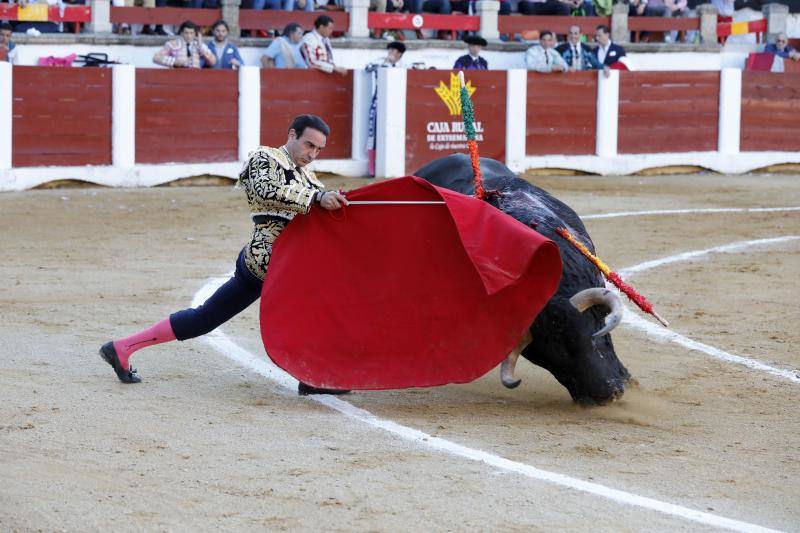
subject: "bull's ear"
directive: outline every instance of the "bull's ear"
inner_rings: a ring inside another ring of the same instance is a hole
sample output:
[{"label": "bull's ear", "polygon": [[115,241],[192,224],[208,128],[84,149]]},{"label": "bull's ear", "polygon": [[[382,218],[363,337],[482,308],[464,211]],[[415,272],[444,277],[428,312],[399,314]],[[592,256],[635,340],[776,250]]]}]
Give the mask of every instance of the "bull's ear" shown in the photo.
[{"label": "bull's ear", "polygon": [[593,334],[594,337],[606,335],[621,323],[624,307],[619,298],[615,293],[608,289],[596,287],[583,290],[577,293],[570,298],[570,303],[581,313],[596,305],[602,305],[609,308],[610,312],[605,318],[605,324],[601,329]]}]

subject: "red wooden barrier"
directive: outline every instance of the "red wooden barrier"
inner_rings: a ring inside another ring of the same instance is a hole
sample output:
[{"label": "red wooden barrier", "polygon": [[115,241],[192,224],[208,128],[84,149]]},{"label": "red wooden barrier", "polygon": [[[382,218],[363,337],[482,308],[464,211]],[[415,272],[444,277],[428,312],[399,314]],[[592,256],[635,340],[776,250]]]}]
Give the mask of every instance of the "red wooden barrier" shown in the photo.
[{"label": "red wooden barrier", "polygon": [[788,59],[783,59],[784,67],[784,73],[800,73],[800,62]]},{"label": "red wooden barrier", "polygon": [[658,17],[639,16],[637,17],[630,17],[628,20],[629,30],[634,33],[633,42],[639,42],[641,32],[660,32],[679,31],[683,32],[700,29],[700,19],[695,17],[668,17],[670,18]]},{"label": "red wooden barrier", "polygon": [[550,74],[528,73],[526,115],[526,155],[564,154],[569,155],[583,155],[595,153],[597,85],[597,70],[562,74]]},{"label": "red wooden barrier", "polygon": [[[76,22],[87,23],[91,21],[91,6],[64,6],[64,10],[62,14],[58,6],[54,5],[42,10],[46,12],[42,16],[38,13],[22,17],[22,20],[32,21],[71,22]],[[20,20],[18,4],[0,3],[0,20]]]},{"label": "red wooden barrier", "polygon": [[800,151],[800,123],[797,118],[800,111],[800,74],[744,71],[742,83],[741,140],[740,145],[742,151]]},{"label": "red wooden barrier", "polygon": [[550,30],[557,34],[567,34],[570,26],[575,25],[579,26],[584,34],[593,35],[595,28],[599,25],[605,25],[610,26],[610,17],[593,17],[549,16],[505,15],[498,17],[499,21],[499,32],[502,34],[511,34],[534,30]]},{"label": "red wooden barrier", "polygon": [[169,69],[136,69],[136,163],[155,163],[178,162],[189,163],[234,161],[238,159],[238,72],[226,70]]},{"label": "red wooden barrier", "polygon": [[[322,13],[316,12],[273,10],[262,10],[242,9],[240,12],[239,25],[242,30],[281,30],[292,21],[300,24],[306,31],[314,28],[313,22]],[[339,32],[347,32],[349,25],[349,14],[345,12],[330,11],[323,14],[334,20],[334,31]]]},{"label": "red wooden barrier", "polygon": [[712,151],[717,149],[719,102],[719,72],[620,72],[620,83],[618,152],[623,153],[646,153]]},{"label": "red wooden barrier", "polygon": [[221,17],[221,9],[200,9],[165,7],[152,8],[136,7],[118,7],[112,6],[110,12],[111,23],[146,24],[169,24],[178,25],[187,20],[191,21],[201,26],[209,26]]},{"label": "red wooden barrier", "polygon": [[282,146],[286,141],[288,128],[293,118],[301,114],[317,114],[331,127],[331,134],[321,155],[322,159],[348,159],[352,157],[352,117],[353,95],[353,75],[351,70],[344,77],[336,73],[326,74],[318,70],[284,69],[262,69],[261,74],[261,144],[274,147]]},{"label": "red wooden barrier", "polygon": [[13,71],[12,140],[12,167],[34,166],[81,165],[111,165],[111,69],[81,69],[23,66],[15,66]]},{"label": "red wooden barrier", "polygon": [[476,16],[458,15],[421,14],[383,13],[369,12],[368,17],[368,28],[373,29],[406,29],[410,30],[425,29],[468,31],[478,31],[480,27],[480,17]]},{"label": "red wooden barrier", "polygon": [[[457,74],[449,71],[409,70],[407,81],[406,128],[406,173],[410,174],[431,160],[457,152],[467,153],[467,149],[460,112],[459,85]],[[505,160],[506,71],[464,71],[468,86],[475,89],[471,96],[475,107],[476,128],[481,156],[493,158],[501,161]]]}]

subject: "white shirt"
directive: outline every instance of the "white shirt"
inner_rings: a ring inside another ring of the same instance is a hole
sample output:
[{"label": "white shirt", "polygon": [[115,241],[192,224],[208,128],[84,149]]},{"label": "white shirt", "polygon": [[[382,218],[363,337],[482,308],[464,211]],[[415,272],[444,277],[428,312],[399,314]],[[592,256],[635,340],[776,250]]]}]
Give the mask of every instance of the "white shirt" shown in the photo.
[{"label": "white shirt", "polygon": [[610,39],[608,43],[604,48],[603,46],[598,44],[598,49],[597,47],[598,53],[598,59],[601,64],[604,64],[605,60],[606,57],[611,44],[611,43]]},{"label": "white shirt", "polygon": [[582,68],[582,55],[583,51],[580,43],[576,44],[568,43],[572,51],[572,64],[569,66],[581,70]]}]

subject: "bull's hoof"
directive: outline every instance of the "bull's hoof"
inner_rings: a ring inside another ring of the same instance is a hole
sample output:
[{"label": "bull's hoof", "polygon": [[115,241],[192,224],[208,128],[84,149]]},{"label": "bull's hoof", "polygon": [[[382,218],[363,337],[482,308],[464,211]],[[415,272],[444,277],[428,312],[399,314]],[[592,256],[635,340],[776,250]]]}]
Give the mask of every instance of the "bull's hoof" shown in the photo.
[{"label": "bull's hoof", "polygon": [[347,394],[351,392],[350,390],[331,389],[323,388],[319,388],[311,386],[302,382],[298,382],[298,395],[304,396],[311,395],[327,394],[334,395],[340,395]]},{"label": "bull's hoof", "polygon": [[510,381],[502,380],[501,381],[504,386],[509,389],[513,389],[519,386],[522,380],[521,379],[517,379],[517,380]]}]

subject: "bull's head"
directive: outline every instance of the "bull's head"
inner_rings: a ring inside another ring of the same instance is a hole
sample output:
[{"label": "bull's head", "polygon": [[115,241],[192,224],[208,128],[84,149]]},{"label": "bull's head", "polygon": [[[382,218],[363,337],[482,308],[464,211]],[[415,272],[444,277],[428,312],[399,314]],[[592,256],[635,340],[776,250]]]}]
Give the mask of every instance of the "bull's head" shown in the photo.
[{"label": "bull's head", "polygon": [[[617,295],[604,288],[593,287],[581,291],[569,298],[556,294],[538,316],[531,328],[532,340],[520,353],[530,361],[550,371],[559,382],[567,388],[574,401],[583,404],[604,404],[620,397],[629,378],[629,373],[616,356],[609,332],[621,321],[623,307]],[[514,377],[514,365],[519,352],[515,352],[501,366],[501,378],[506,387],[514,387],[520,383]]]}]

